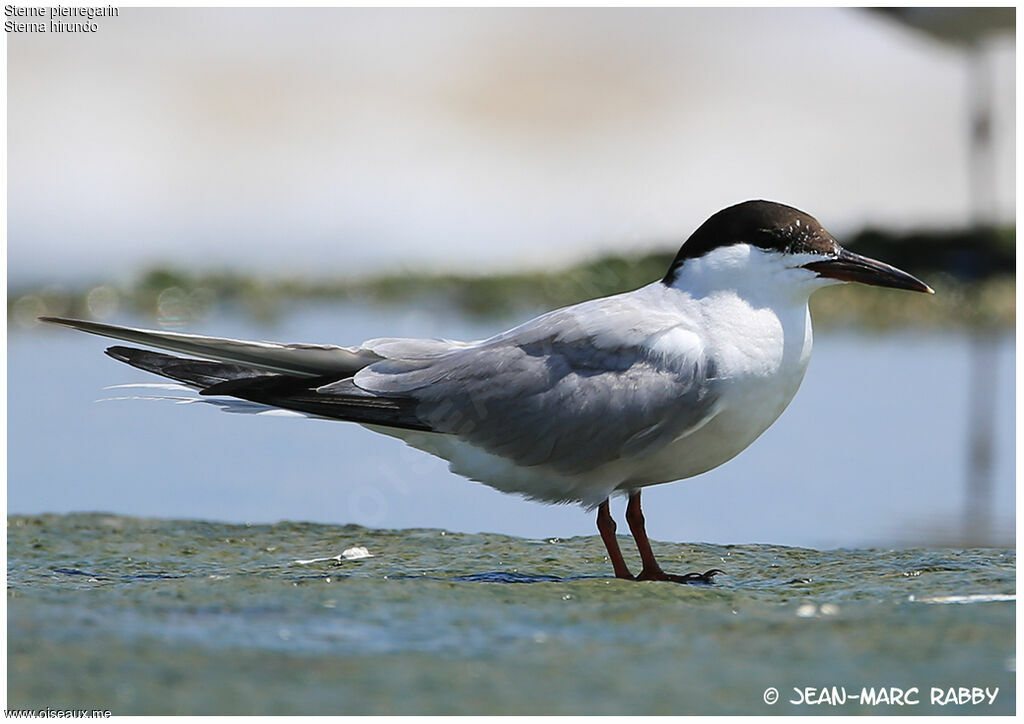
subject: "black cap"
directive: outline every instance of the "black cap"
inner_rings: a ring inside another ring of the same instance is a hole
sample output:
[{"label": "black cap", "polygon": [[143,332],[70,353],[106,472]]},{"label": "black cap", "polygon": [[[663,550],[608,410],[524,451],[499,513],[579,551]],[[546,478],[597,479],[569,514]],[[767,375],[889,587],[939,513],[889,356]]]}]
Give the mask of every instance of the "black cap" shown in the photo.
[{"label": "black cap", "polygon": [[827,256],[838,254],[840,246],[815,218],[795,208],[771,201],[751,200],[723,209],[710,217],[683,244],[663,280],[664,284],[672,284],[679,269],[688,259],[696,259],[717,248],[745,242],[767,250],[774,250],[784,253],[811,253]]}]

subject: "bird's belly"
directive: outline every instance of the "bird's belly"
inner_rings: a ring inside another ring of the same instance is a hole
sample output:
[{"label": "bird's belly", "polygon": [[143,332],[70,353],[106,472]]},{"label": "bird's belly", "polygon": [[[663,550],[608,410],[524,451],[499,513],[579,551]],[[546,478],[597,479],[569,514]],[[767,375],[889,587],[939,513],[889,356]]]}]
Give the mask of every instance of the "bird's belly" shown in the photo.
[{"label": "bird's belly", "polygon": [[603,465],[581,474],[564,474],[543,465],[521,466],[509,459],[491,453],[453,435],[405,430],[365,424],[368,429],[401,439],[411,446],[446,460],[452,472],[503,492],[518,494],[530,499],[551,503],[579,503],[590,508],[596,506],[613,492],[621,481],[622,472],[613,465]]},{"label": "bird's belly", "polygon": [[738,414],[734,411],[722,413],[702,428],[688,437],[675,441],[653,455],[640,467],[622,487],[643,486],[674,481],[699,475],[723,464],[739,454],[767,429],[783,410],[779,409],[770,415],[750,415]]}]

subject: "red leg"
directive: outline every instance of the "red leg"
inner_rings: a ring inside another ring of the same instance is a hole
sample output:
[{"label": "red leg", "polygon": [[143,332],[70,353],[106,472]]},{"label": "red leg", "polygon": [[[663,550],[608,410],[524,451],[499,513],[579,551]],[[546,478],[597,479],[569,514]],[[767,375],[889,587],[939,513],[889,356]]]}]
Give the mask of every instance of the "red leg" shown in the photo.
[{"label": "red leg", "polygon": [[645,528],[645,522],[640,503],[640,492],[638,491],[629,496],[626,514],[626,519],[637,545],[642,561],[642,570],[635,580],[664,580],[682,583],[711,583],[714,576],[723,572],[718,569],[713,569],[702,574],[692,573],[681,576],[665,573],[655,559]]},{"label": "red leg", "polygon": [[609,511],[609,503],[608,498],[598,506],[597,527],[608,552],[616,578],[634,580],[634,576],[630,572],[625,562],[617,541],[615,533],[617,528],[616,524]]},{"label": "red leg", "polygon": [[663,580],[665,575],[655,558],[645,528],[645,521],[640,503],[640,491],[629,496],[626,512],[626,520],[637,545],[642,561],[642,570],[636,580]]}]

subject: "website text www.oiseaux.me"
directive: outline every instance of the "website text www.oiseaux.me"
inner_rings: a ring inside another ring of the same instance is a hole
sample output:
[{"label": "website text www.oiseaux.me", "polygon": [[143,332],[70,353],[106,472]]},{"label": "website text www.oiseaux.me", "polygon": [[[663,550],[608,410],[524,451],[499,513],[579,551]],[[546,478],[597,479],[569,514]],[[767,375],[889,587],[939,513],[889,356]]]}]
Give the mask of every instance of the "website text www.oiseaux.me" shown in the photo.
[{"label": "website text www.oiseaux.me", "polygon": [[4,709],[5,718],[111,718],[111,710],[105,710],[73,709],[58,709],[47,708],[43,709]]}]

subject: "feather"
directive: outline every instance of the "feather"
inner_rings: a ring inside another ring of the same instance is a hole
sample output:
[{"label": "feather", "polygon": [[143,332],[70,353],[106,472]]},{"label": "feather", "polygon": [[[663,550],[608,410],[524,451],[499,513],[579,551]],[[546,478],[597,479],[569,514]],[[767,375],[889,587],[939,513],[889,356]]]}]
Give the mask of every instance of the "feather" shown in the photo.
[{"label": "feather", "polygon": [[313,377],[328,374],[350,374],[381,357],[362,348],[349,348],[327,345],[291,344],[239,340],[173,332],[139,329],[82,320],[54,317],[40,317],[41,321],[62,325],[90,333],[186,354],[193,354],[207,360],[239,364],[258,370]]}]

